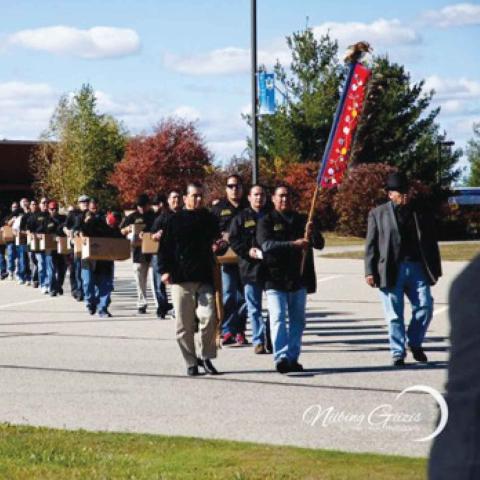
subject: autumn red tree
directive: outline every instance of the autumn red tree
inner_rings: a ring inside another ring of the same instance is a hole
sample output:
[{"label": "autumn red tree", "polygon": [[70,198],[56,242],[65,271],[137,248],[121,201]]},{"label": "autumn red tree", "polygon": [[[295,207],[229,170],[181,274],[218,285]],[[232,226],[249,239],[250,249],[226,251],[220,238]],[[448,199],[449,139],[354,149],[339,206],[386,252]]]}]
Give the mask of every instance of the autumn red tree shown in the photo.
[{"label": "autumn red tree", "polygon": [[117,164],[113,173],[110,178],[110,183],[118,189],[121,202],[126,206],[131,206],[138,195],[144,192],[152,196],[161,192],[166,192],[171,188],[185,187],[189,181],[202,181],[212,163],[212,156],[193,123],[178,119],[169,118],[163,121],[157,125],[152,135],[141,135],[134,137],[128,142],[125,155],[122,161]]}]

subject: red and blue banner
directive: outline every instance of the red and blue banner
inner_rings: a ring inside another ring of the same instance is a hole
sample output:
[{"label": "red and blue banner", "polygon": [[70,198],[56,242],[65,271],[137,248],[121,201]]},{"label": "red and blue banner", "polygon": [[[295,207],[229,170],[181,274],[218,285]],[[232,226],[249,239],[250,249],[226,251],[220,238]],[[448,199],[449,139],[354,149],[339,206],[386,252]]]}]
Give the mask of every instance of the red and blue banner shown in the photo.
[{"label": "red and blue banner", "polygon": [[353,63],[351,65],[335,116],[317,179],[317,183],[323,187],[330,188],[339,185],[342,181],[345,172],[348,166],[354,136],[365,101],[367,85],[372,71],[360,63]]}]

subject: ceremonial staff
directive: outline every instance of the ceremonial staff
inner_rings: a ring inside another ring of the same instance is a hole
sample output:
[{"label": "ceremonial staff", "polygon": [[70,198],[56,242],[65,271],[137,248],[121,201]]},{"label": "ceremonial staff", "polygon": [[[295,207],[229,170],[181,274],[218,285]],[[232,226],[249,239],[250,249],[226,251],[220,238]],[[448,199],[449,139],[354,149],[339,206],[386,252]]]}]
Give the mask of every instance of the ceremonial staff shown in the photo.
[{"label": "ceremonial staff", "polygon": [[[344,59],[350,66],[346,80],[335,114],[325,151],[323,155],[309,212],[305,233],[305,237],[308,241],[308,229],[313,217],[316,201],[321,188],[331,188],[340,184],[347,169],[355,132],[365,101],[368,81],[372,71],[359,62],[363,55],[371,51],[370,45],[363,41],[350,46],[347,51]],[[302,254],[301,275],[304,271],[306,256],[305,249]]]}]

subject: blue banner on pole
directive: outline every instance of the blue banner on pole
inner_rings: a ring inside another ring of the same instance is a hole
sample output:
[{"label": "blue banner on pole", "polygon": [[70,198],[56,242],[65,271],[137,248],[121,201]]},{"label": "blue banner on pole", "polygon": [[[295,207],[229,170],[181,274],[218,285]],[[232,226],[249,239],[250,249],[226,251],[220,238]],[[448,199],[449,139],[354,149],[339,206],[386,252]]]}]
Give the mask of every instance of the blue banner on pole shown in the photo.
[{"label": "blue banner on pole", "polygon": [[270,115],[275,114],[276,110],[275,97],[275,79],[273,73],[259,72],[259,115]]}]

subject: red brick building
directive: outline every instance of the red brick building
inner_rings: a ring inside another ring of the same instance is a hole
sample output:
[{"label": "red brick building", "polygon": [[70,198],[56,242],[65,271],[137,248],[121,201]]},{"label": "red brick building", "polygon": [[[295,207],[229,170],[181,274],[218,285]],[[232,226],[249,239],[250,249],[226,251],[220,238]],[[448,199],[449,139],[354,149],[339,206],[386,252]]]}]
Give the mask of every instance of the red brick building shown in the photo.
[{"label": "red brick building", "polygon": [[7,205],[13,201],[25,196],[31,198],[33,194],[32,186],[34,179],[30,163],[30,159],[33,151],[40,142],[35,141],[7,140],[0,140],[0,204]]}]

